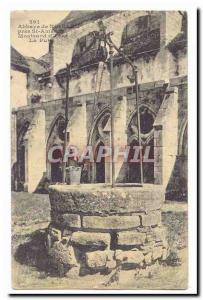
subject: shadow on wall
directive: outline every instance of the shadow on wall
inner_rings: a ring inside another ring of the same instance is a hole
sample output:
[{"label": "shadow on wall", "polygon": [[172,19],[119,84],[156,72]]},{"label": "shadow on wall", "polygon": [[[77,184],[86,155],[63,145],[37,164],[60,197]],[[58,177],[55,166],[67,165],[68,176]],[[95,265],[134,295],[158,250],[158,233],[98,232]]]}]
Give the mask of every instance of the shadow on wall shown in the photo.
[{"label": "shadow on wall", "polygon": [[52,184],[51,180],[47,178],[46,173],[47,172],[45,172],[42,177],[35,191],[33,192],[35,193],[44,194],[48,194],[48,190],[49,192],[48,188],[50,184]]},{"label": "shadow on wall", "polygon": [[166,188],[166,192],[165,196],[166,200],[185,201],[187,201],[187,191],[188,187],[187,178],[187,160],[185,156],[177,156],[175,164],[168,184]]}]

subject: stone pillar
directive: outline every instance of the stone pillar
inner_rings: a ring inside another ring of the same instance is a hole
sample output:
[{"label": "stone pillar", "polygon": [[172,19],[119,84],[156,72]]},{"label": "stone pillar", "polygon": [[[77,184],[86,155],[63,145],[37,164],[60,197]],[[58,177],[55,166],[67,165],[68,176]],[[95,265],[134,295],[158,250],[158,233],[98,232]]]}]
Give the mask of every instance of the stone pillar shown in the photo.
[{"label": "stone pillar", "polygon": [[69,134],[69,145],[72,145],[77,147],[80,152],[84,150],[87,144],[87,137],[86,118],[86,103],[80,104],[82,103],[78,103],[74,109],[72,116],[71,115],[70,120],[68,126],[67,131]]},{"label": "stone pillar", "polygon": [[155,141],[154,150],[154,156],[155,164],[154,162],[155,184],[163,184],[165,188],[168,183],[173,170],[176,158],[178,147],[178,87],[172,87],[174,88],[169,87],[166,91],[166,95],[165,96],[154,123],[154,137]]},{"label": "stone pillar", "polygon": [[[121,96],[115,100],[114,111],[114,154],[116,154],[117,148],[121,152],[125,150],[125,145],[127,145],[126,123],[127,109],[127,100],[126,96]],[[117,156],[117,158],[115,158],[115,178],[116,182],[122,182],[125,172],[125,168],[124,155],[122,154]]]},{"label": "stone pillar", "polygon": [[27,138],[27,147],[25,144],[25,152],[26,172],[27,192],[34,192],[43,176],[46,171],[46,152],[45,129],[45,110],[39,109],[35,111],[33,119],[31,124],[27,132],[27,137],[26,135],[25,141]]}]

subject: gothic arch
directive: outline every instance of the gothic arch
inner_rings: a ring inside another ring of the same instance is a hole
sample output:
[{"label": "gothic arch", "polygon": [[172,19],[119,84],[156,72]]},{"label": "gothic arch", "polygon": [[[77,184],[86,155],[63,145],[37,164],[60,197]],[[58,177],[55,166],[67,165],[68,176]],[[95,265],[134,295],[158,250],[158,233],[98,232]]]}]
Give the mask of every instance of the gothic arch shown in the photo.
[{"label": "gothic arch", "polygon": [[[108,132],[105,133],[103,130],[106,126],[109,121],[111,111],[109,106],[106,106],[98,113],[92,125],[89,136],[89,145],[93,145],[93,149],[95,156],[98,152],[98,148],[101,144],[101,146],[105,146],[109,144],[110,142],[110,136]],[[110,178],[110,164],[104,159],[102,159],[101,162],[95,162],[91,164],[90,169],[90,181],[93,182],[109,182]]]},{"label": "gothic arch", "polygon": [[182,123],[180,129],[179,139],[178,144],[178,155],[182,155],[184,153],[183,149],[184,151],[183,147],[184,149],[184,144],[183,144],[185,133],[187,129],[188,123],[187,119],[185,118]]},{"label": "gothic arch", "polygon": [[[65,120],[63,115],[62,114],[58,114],[52,122],[47,140],[46,146],[47,152],[47,178],[53,182],[60,182],[62,179],[61,163],[59,162],[55,162],[53,163],[48,160],[48,152],[52,146],[56,146],[57,145],[61,146],[63,144],[63,140],[65,127]],[[59,158],[61,155],[61,151],[56,149],[53,155],[54,155],[58,156],[53,158]],[[60,123],[61,120],[61,125]]]},{"label": "gothic arch", "polygon": [[46,143],[48,143],[49,140],[54,128],[56,124],[59,119],[64,119],[65,121],[64,115],[62,113],[58,113],[54,118],[54,119],[51,123],[49,133],[47,137]]},{"label": "gothic arch", "polygon": [[24,123],[20,126],[19,132],[17,138],[17,144],[23,139],[30,125],[30,120],[26,119],[22,122]]},{"label": "gothic arch", "polygon": [[[141,137],[144,144],[146,144],[152,139],[154,130],[153,131],[153,126],[152,122],[155,120],[156,114],[153,109],[150,105],[143,104],[141,105],[140,106],[140,110],[148,109],[146,110],[148,110],[150,115],[151,115],[153,119],[151,119],[151,127],[152,127],[150,131],[146,133],[141,133]],[[132,139],[137,139],[138,141],[138,133],[136,132],[137,128],[135,125],[135,129],[134,132],[130,134],[129,130],[134,117],[137,117],[137,109],[130,114],[130,115],[128,119],[129,120],[127,125],[128,139],[128,143],[130,143],[134,140]]]},{"label": "gothic arch", "polygon": [[93,139],[93,135],[96,127],[100,119],[107,114],[111,114],[110,106],[108,105],[107,105],[99,112],[91,125],[89,136],[88,138],[89,144],[92,144]]}]

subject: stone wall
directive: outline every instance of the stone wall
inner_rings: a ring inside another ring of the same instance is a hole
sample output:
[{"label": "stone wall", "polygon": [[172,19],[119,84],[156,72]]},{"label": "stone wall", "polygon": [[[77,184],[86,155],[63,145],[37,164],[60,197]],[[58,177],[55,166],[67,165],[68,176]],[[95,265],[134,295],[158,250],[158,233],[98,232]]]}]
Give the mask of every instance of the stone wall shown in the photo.
[{"label": "stone wall", "polygon": [[36,110],[31,124],[30,125],[25,137],[24,136],[25,146],[25,158],[26,156],[25,163],[25,190],[29,192],[34,192],[36,189],[40,181],[43,177],[46,170],[46,149],[44,141],[45,139],[45,110]]},{"label": "stone wall", "polygon": [[[182,30],[182,17],[178,12],[172,11],[166,12],[152,12],[153,17],[156,15],[159,21],[160,27],[160,49],[157,49],[156,53],[148,53],[144,55],[137,55],[133,59],[138,68],[139,96],[140,105],[145,105],[156,118],[164,98],[166,83],[170,82],[171,86],[178,87],[178,136],[177,140],[178,148],[180,148],[184,128],[187,121],[187,84],[185,76],[187,73],[187,55],[186,48],[180,49],[175,53],[171,52],[168,46]],[[89,133],[94,130],[95,123],[91,121],[92,117],[95,97],[94,91],[98,91],[99,82],[97,80],[98,73],[101,75],[101,61],[95,68],[85,68],[77,72],[71,78],[70,82],[69,101],[69,116],[70,122],[68,130],[70,135],[70,143],[82,148],[85,146],[89,138]],[[16,129],[18,137],[25,122],[29,121],[31,124],[36,110],[41,109],[45,110],[45,138],[43,142],[43,147],[47,148],[49,136],[59,115],[64,116],[66,79],[60,86],[55,77],[51,77],[49,88],[46,84],[46,80],[40,83],[31,71],[28,78],[28,105],[19,109],[16,113]],[[124,144],[128,137],[126,133],[130,121],[133,115],[136,114],[135,99],[135,94],[133,88],[133,84],[129,82],[127,76],[131,74],[131,69],[129,65],[123,62],[116,61],[116,52],[115,54],[115,60],[113,72],[113,79],[115,108],[118,112],[115,119],[115,142]],[[98,30],[98,19],[90,22],[86,22],[79,26],[65,30],[64,32],[56,35],[51,43],[50,51],[51,63],[51,75],[53,76],[61,69],[71,62],[73,51],[78,39],[83,36],[94,30]],[[128,23],[139,17],[146,16],[149,12],[139,11],[119,11],[111,16],[101,18],[109,30],[114,32],[112,38],[117,46],[121,45],[123,31]],[[95,106],[94,115],[94,121],[106,108],[110,108],[110,82],[109,65],[107,62],[104,67],[99,98]],[[181,176],[181,171],[180,164],[174,164],[174,159],[175,155],[182,155],[179,149],[176,154],[174,150],[173,152],[173,160],[170,166],[174,166],[175,171],[170,167],[169,174],[165,177],[170,177],[170,173],[175,178]],[[116,166],[117,182],[122,182],[126,177],[127,170],[126,165],[122,167],[122,160]],[[156,184],[163,181],[156,178],[162,174],[162,167],[159,163],[154,169],[155,179]],[[41,94],[40,102],[34,104],[30,103],[31,95],[36,92]],[[50,167],[47,159],[47,171]],[[188,177],[184,170],[184,178]],[[170,126],[170,118],[168,116],[169,124],[166,126]],[[159,161],[159,154],[155,157]],[[173,130],[168,127],[168,131]]]},{"label": "stone wall", "polygon": [[16,108],[27,105],[28,104],[27,99],[27,74],[19,71],[17,70],[11,69],[11,75],[10,73],[11,79],[11,106],[12,108]]},{"label": "stone wall", "polygon": [[166,260],[168,253],[168,246],[165,237],[165,229],[162,225],[161,220],[161,207],[164,197],[164,190],[159,186],[139,188],[132,187],[118,188],[113,188],[98,184],[96,185],[68,186],[58,185],[50,187],[51,222],[47,231],[47,249],[51,264],[56,267],[61,275],[65,275],[69,277],[102,272],[108,273],[117,268],[128,269],[136,268],[140,269],[144,269],[158,260]]},{"label": "stone wall", "polygon": [[[94,94],[88,94],[70,98],[70,106],[69,112],[70,122],[68,130],[71,134],[71,144],[83,147],[87,142],[89,133],[93,130],[95,123],[91,121],[94,98]],[[48,140],[58,116],[64,116],[64,112],[65,104],[63,99],[57,99],[59,100],[44,102],[20,108],[16,113],[16,126],[17,136],[19,136],[25,122],[33,123],[32,122],[35,112],[39,109],[43,109],[45,112],[45,138],[40,144],[47,148]],[[135,97],[133,89],[125,88],[114,89],[114,99],[115,103],[118,107],[116,108],[118,117],[115,121],[115,127],[118,132],[115,137],[118,144],[123,143],[124,145],[126,138],[126,131],[133,115],[136,114]],[[170,86],[178,88],[178,97],[177,101],[178,109],[178,114],[177,118],[178,126],[178,134],[177,141],[178,149],[176,155],[181,155],[181,161],[184,160],[181,152],[184,132],[187,121],[187,77],[177,77],[170,80]],[[139,85],[140,93],[140,104],[147,106],[156,118],[164,97],[166,89],[164,81],[144,83]],[[96,105],[94,118],[96,119],[102,111],[109,107],[110,101],[109,91],[100,93],[99,105]],[[172,170],[172,177],[170,178],[170,182],[174,182],[178,178],[187,178],[187,171],[182,172],[180,168],[181,164],[174,164],[175,171]],[[118,174],[117,180],[121,183],[126,176],[127,169],[122,166],[122,161],[119,162],[116,173]],[[157,179],[159,171],[161,173],[157,166],[154,170]],[[172,188],[172,184],[169,184],[167,194]],[[122,119],[119,118],[121,109],[122,106]],[[161,139],[157,136],[158,143],[161,143]],[[179,184],[176,184],[177,188],[176,187],[177,193]],[[49,169],[49,165],[47,161],[47,170]],[[77,126],[79,121],[81,126]]]}]

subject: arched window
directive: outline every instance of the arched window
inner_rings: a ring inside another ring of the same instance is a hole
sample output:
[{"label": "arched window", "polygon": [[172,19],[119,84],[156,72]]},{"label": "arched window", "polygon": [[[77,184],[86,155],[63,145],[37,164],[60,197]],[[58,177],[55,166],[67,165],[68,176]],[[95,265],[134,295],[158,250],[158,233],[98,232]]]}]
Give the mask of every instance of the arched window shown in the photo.
[{"label": "arched window", "polygon": [[[141,134],[142,154],[143,162],[142,160],[143,170],[143,177],[144,183],[154,183],[154,136],[153,131],[154,115],[145,105],[140,108],[140,128]],[[140,159],[139,148],[137,118],[137,113],[135,112],[131,119],[129,124],[127,134],[128,132],[128,144],[130,148],[128,163],[128,182],[133,183],[140,183]],[[133,159],[134,157],[134,161],[130,161]]]},{"label": "arched window", "polygon": [[98,33],[97,31],[93,31],[82,37],[78,39],[74,48],[72,59],[72,63],[73,67],[80,67],[85,66],[89,64],[97,63],[97,62],[105,60],[107,54],[104,48],[100,46],[100,42],[98,38]]},{"label": "arched window", "polygon": [[129,22],[125,27],[123,31],[121,45],[125,52],[130,55],[134,55],[145,51],[158,49],[160,46],[160,24],[159,17],[158,15],[154,15],[148,14],[150,15],[141,16]]},{"label": "arched window", "polygon": [[[91,177],[91,181],[93,182],[102,183],[106,183],[110,181],[110,169],[111,167],[109,162],[108,159],[104,158],[98,159],[100,160],[96,162],[98,155],[98,154],[100,147],[110,146],[110,133],[111,135],[110,128],[110,111],[106,108],[98,117],[95,122],[90,138],[90,142],[93,148],[95,153],[94,162],[91,166],[91,171],[90,169]],[[105,151],[104,147],[101,150]]]},{"label": "arched window", "polygon": [[[65,122],[64,117],[60,115],[56,120],[52,126],[51,129],[48,139],[47,144],[47,177],[53,182],[61,182],[62,180],[62,166],[61,162],[52,162],[48,160],[48,153],[52,147],[58,146],[62,146],[64,141],[65,127]],[[56,148],[53,152],[52,155],[54,159],[62,159],[62,154],[61,150]]]}]

